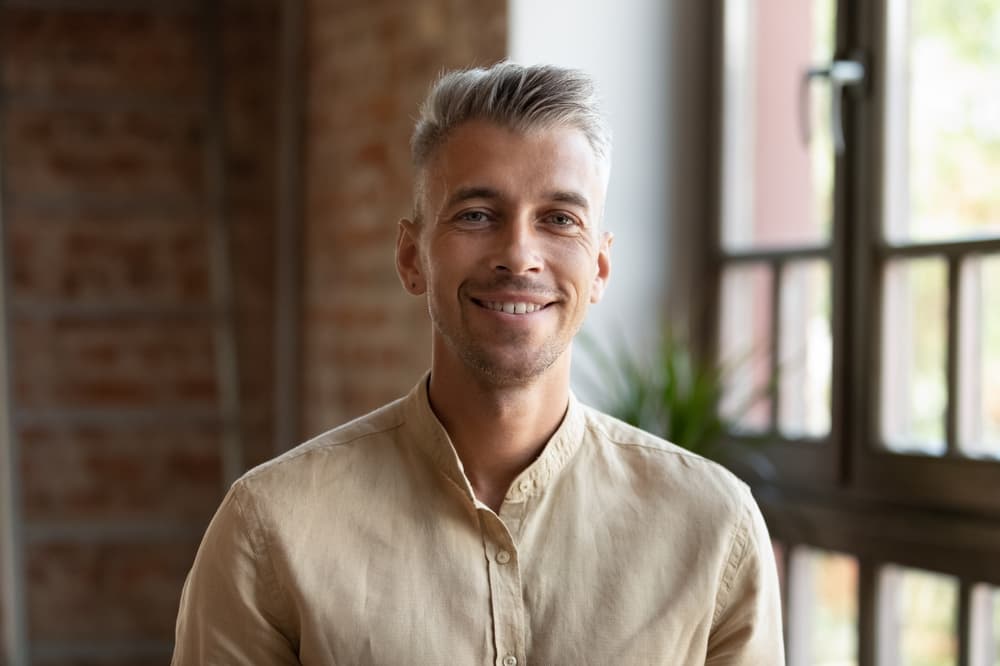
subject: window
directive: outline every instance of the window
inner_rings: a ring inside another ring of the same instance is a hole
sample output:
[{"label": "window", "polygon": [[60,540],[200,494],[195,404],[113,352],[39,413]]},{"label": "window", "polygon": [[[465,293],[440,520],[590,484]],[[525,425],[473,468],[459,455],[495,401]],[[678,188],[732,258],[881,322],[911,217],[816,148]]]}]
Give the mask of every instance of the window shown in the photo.
[{"label": "window", "polygon": [[[719,79],[720,203],[712,275],[718,287],[715,353],[734,369],[721,408],[733,423],[729,445],[733,467],[753,481],[773,534],[783,544],[790,664],[880,664],[997,664],[995,592],[1000,576],[1000,85],[1000,3],[983,0],[811,0],[793,3],[770,0],[722,0]],[[856,607],[836,606],[823,587],[825,575],[856,582]],[[748,444],[760,445],[768,464],[743,464]],[[846,631],[841,643],[823,644]]]},{"label": "window", "polygon": [[791,555],[791,573],[793,594],[787,601],[790,632],[788,638],[789,648],[787,658],[788,663],[819,664],[826,666],[857,665],[858,579],[858,564],[857,559],[847,555],[800,546]]}]

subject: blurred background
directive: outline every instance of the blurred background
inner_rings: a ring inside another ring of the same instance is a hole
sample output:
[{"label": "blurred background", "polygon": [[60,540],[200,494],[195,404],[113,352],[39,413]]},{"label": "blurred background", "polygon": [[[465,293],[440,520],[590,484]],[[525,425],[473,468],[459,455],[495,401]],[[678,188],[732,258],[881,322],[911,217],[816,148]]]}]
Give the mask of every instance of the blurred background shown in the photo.
[{"label": "blurred background", "polygon": [[751,483],[769,522],[782,579],[791,666],[999,666],[1000,650],[1000,3],[992,0],[714,0],[703,2],[564,0],[1,0],[0,5],[0,313],[0,664],[167,664],[180,590],[205,526],[230,483],[244,471],[313,435],[404,394],[428,366],[429,330],[423,304],[400,289],[391,260],[397,220],[410,212],[409,136],[420,99],[441,70],[511,60],[583,67],[597,79],[616,137],[605,225],[616,234],[610,291],[586,323],[587,348],[577,350],[574,387],[586,399],[694,448],[697,442]]}]

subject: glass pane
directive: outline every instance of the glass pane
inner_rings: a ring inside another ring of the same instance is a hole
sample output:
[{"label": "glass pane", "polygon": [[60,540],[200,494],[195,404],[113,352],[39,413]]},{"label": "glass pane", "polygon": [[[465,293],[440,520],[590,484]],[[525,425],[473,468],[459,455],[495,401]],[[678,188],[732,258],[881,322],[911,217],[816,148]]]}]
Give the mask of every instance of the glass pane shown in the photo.
[{"label": "glass pane", "polygon": [[772,275],[768,267],[762,264],[746,264],[729,267],[723,274],[720,343],[720,359],[727,369],[724,392],[720,407],[721,414],[730,421],[737,430],[763,431],[770,428],[771,401],[767,390],[770,384]]},{"label": "glass pane", "polygon": [[996,666],[1000,666],[1000,590],[994,590],[992,595],[993,599],[992,628],[992,641],[990,641],[991,659],[987,662]]},{"label": "glass pane", "polygon": [[834,161],[829,119],[831,98],[827,83],[809,84],[805,75],[811,66],[829,62],[834,51],[835,25],[835,0],[816,0],[786,3],[727,0],[725,4],[725,61],[723,137],[723,244],[728,250],[823,243],[829,238],[832,221]]},{"label": "glass pane", "polygon": [[978,456],[1000,457],[1000,256],[970,258],[963,267],[963,290],[960,309],[961,321],[959,399],[960,448],[969,455]]},{"label": "glass pane", "polygon": [[953,577],[913,569],[891,566],[882,570],[880,608],[881,619],[878,663],[903,666],[957,666],[957,625],[958,583]]},{"label": "glass pane", "polygon": [[970,616],[969,655],[969,666],[1000,666],[1000,590],[981,583],[973,588]]},{"label": "glass pane", "polygon": [[947,299],[945,262],[937,257],[891,262],[886,272],[882,326],[882,373],[881,419],[883,440],[888,448],[895,451],[941,455],[946,449],[944,434],[944,413],[946,402],[946,325]]},{"label": "glass pane", "polygon": [[993,591],[992,638],[991,645],[992,647],[992,663],[996,666],[1000,666],[1000,590]]},{"label": "glass pane", "polygon": [[858,563],[854,557],[810,548],[796,548],[792,558],[792,596],[790,600],[789,653],[788,663],[805,666],[855,666],[858,662]]},{"label": "glass pane", "polygon": [[830,390],[832,366],[832,349],[830,311],[830,271],[826,261],[816,260],[789,263],[783,275],[781,293],[779,389],[779,426],[782,433],[793,436],[822,436],[828,432],[830,424]]},{"label": "glass pane", "polygon": [[885,221],[887,238],[897,242],[1000,234],[1000,131],[1000,12],[1000,3],[984,0],[960,2],[953,0],[889,0],[886,69],[886,172]]}]

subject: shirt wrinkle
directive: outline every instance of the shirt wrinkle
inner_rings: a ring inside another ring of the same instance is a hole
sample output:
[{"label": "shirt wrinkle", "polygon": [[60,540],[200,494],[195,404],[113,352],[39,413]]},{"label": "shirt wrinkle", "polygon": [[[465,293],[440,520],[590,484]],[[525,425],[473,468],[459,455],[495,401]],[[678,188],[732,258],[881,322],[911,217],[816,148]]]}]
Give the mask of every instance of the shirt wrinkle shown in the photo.
[{"label": "shirt wrinkle", "polygon": [[[252,509],[248,511],[240,497],[240,491],[249,492],[242,480],[238,480],[234,485],[234,489],[231,495],[238,515],[242,518],[241,522],[246,530],[248,543],[253,552],[256,563],[263,564],[266,571],[264,583],[273,593],[275,598],[283,601],[286,608],[290,607],[290,600],[282,586],[272,559],[268,554],[266,546],[267,536],[259,517]],[[274,628],[281,627],[280,618],[276,616],[265,607],[260,609]],[[297,650],[297,641],[289,640],[289,644]]]},{"label": "shirt wrinkle", "polygon": [[[593,422],[587,424],[587,429],[602,437],[606,442],[619,447],[632,447],[655,451],[682,459],[685,463],[692,461],[703,463],[708,461],[697,454],[683,449],[666,441],[655,443],[648,443],[631,440],[627,441],[617,438]],[[650,436],[644,433],[646,437]]]},{"label": "shirt wrinkle", "polygon": [[712,623],[713,630],[728,606],[730,594],[734,586],[734,582],[747,553],[749,516],[745,508],[741,512],[741,519],[737,522],[733,531],[729,555],[726,559]]},{"label": "shirt wrinkle", "polygon": [[405,420],[400,420],[381,429],[363,432],[342,440],[324,441],[330,437],[330,433],[326,433],[306,442],[300,446],[289,451],[246,472],[241,480],[250,479],[267,472],[267,470],[282,466],[308,454],[315,453],[322,453],[334,448],[349,447],[355,444],[360,444],[362,440],[373,437],[377,437],[399,429],[405,426]]}]

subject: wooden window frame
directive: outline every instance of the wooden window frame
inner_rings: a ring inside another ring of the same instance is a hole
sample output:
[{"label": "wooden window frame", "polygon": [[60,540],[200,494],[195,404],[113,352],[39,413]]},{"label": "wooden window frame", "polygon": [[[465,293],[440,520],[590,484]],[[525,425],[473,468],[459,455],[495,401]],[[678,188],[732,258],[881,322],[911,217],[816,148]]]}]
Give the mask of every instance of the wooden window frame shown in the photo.
[{"label": "wooden window frame", "polygon": [[[785,572],[796,546],[808,546],[852,555],[859,559],[859,666],[874,666],[878,660],[880,626],[879,585],[881,567],[892,564],[953,575],[959,583],[958,636],[959,664],[969,664],[973,648],[970,638],[975,617],[974,588],[982,583],[1000,587],[1000,462],[965,458],[956,452],[957,312],[962,258],[981,253],[1000,253],[1000,240],[887,244],[881,230],[885,83],[877,65],[885,50],[886,18],[883,1],[839,0],[836,55],[861,57],[869,74],[863,90],[844,92],[846,154],[836,158],[835,223],[828,250],[793,248],[770,251],[726,252],[721,241],[723,130],[724,0],[714,0],[710,49],[712,128],[709,138],[713,157],[708,193],[714,225],[700,239],[705,250],[699,263],[707,315],[693,321],[693,339],[705,341],[703,354],[717,355],[723,269],[738,262],[763,261],[773,272],[771,323],[776,350],[781,269],[790,261],[818,257],[830,260],[833,355],[830,432],[825,438],[797,440],[768,434],[763,451],[777,472],[775,479],[763,479],[731,457],[732,467],[751,483],[774,537],[782,543]],[[948,339],[946,435],[949,451],[941,458],[895,453],[883,448],[879,429],[881,278],[888,260],[906,256],[941,256],[948,262]],[[772,402],[772,431],[780,399],[776,390]],[[772,370],[779,356],[771,353]]]}]

